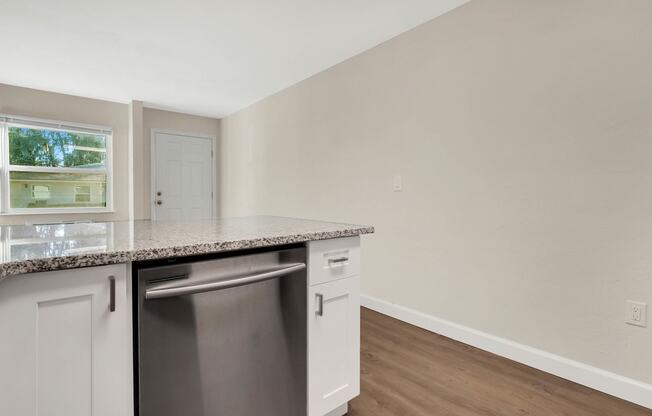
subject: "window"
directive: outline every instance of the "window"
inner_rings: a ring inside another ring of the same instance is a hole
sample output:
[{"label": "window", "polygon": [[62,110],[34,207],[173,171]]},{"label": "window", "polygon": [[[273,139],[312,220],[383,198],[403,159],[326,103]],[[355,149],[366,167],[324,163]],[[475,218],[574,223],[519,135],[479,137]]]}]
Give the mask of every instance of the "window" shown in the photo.
[{"label": "window", "polygon": [[111,130],[106,128],[66,124],[41,120],[25,119],[8,116],[0,116],[0,197],[2,212],[10,214],[55,212],[83,212],[106,211],[111,209]]}]

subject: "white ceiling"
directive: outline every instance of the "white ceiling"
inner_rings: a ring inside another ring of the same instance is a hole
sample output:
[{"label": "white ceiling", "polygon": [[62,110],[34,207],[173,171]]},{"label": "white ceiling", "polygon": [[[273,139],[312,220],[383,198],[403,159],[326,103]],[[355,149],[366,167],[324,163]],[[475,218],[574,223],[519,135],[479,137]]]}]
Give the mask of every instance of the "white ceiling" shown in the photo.
[{"label": "white ceiling", "polygon": [[4,50],[0,58],[0,82],[10,84],[121,102],[141,100],[148,106],[217,117],[229,114],[376,45],[464,3],[469,0],[110,0],[0,0],[0,36]]}]

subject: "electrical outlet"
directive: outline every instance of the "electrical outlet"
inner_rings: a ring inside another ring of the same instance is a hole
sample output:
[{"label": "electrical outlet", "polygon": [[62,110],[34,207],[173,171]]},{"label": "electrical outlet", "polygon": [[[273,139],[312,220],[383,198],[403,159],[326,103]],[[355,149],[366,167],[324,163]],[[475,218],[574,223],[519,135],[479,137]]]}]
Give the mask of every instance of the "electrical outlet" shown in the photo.
[{"label": "electrical outlet", "polygon": [[642,302],[627,300],[627,308],[626,323],[629,324],[643,327],[647,327],[647,304]]}]

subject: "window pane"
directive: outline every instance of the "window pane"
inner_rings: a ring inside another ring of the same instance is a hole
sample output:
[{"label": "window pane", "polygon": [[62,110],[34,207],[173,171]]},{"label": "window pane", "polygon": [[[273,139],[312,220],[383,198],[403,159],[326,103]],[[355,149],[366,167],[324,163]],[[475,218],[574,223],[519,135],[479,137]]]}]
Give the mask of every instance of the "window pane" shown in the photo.
[{"label": "window pane", "polygon": [[106,174],[59,173],[24,172],[14,171],[10,173],[10,208],[84,208],[89,207],[106,208]]},{"label": "window pane", "polygon": [[46,129],[11,126],[8,128],[9,142],[9,157],[11,165],[31,166],[66,167],[87,168],[104,168],[106,160],[106,136],[83,133],[76,133]]}]

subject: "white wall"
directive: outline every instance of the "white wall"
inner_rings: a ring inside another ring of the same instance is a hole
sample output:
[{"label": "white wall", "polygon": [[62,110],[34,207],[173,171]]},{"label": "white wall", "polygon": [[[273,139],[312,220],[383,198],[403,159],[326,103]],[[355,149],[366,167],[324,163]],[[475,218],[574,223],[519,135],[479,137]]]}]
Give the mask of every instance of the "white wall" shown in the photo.
[{"label": "white wall", "polygon": [[[648,0],[477,0],[222,120],[222,215],[271,214],[373,224],[378,234],[364,238],[363,293],[649,383],[652,379],[652,328],[629,327],[624,323],[625,299],[652,302],[652,19],[652,3]],[[392,175],[403,174],[404,192],[392,193]]]},{"label": "white wall", "polygon": [[31,215],[24,215],[0,216],[0,224],[22,224],[26,222],[37,223],[76,219],[113,220],[124,220],[129,218],[128,181],[128,138],[129,134],[128,105],[124,104],[86,98],[0,84],[0,113],[70,122],[107,126],[113,128],[113,205],[115,213]]}]

